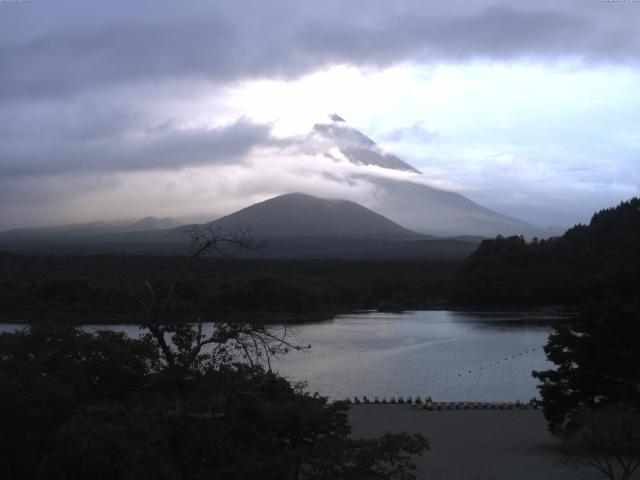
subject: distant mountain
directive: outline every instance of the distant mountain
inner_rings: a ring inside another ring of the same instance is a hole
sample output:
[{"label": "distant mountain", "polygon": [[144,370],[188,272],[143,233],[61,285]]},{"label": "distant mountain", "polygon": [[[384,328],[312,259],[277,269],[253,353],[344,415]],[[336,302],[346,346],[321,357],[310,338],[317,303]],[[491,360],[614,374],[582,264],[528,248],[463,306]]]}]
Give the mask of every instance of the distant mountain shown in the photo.
[{"label": "distant mountain", "polygon": [[128,225],[126,232],[127,231],[143,231],[160,230],[174,228],[180,225],[179,221],[173,218],[169,217],[157,218],[152,216],[148,216]]},{"label": "distant mountain", "polygon": [[[477,246],[478,241],[465,239],[435,239],[430,236],[415,233],[354,202],[338,199],[324,199],[301,193],[289,193],[255,204],[207,224],[209,226],[222,231],[232,231],[238,228],[249,229],[255,238],[264,242],[264,246],[256,255],[275,258],[386,258],[419,257],[463,257],[472,252]],[[170,239],[187,238],[185,233],[186,227],[179,227],[169,232],[164,238]]]},{"label": "distant mountain", "polygon": [[[157,242],[159,237],[181,223],[173,218],[146,217],[136,221],[92,222],[47,227],[16,229],[0,232],[0,249],[12,251],[51,253],[116,253],[126,251],[144,253],[143,244]],[[175,251],[175,245],[165,247],[162,253]]]},{"label": "distant mountain", "polygon": [[536,237],[545,238],[557,233],[499,213],[480,205],[457,193],[434,188],[425,184],[397,179],[378,177],[369,177],[369,181],[379,187],[380,192],[369,206],[387,217],[420,233],[427,233],[437,236],[474,236],[493,237],[497,235],[522,235],[528,238]]},{"label": "distant mountain", "polygon": [[0,245],[9,242],[17,242],[24,241],[28,242],[35,241],[46,241],[53,238],[65,238],[100,234],[112,232],[115,227],[113,224],[97,221],[91,222],[44,227],[13,229],[2,232],[0,232]]},{"label": "distant mountain", "polygon": [[288,193],[250,206],[212,222],[212,226],[228,229],[238,225],[250,227],[256,236],[266,238],[367,235],[372,236],[417,236],[417,234],[354,202],[338,199],[324,199],[301,193]]},{"label": "distant mountain", "polygon": [[387,176],[373,172],[354,173],[354,179],[367,182],[375,186],[376,193],[370,200],[363,202],[365,206],[414,231],[440,236],[453,236],[466,235],[492,237],[498,235],[523,235],[527,237],[547,237],[563,232],[545,229],[497,212],[482,206],[457,193],[435,188],[428,185],[426,180],[417,169],[395,156],[385,152],[372,140],[346,123],[344,119],[335,114],[329,116],[329,122],[317,123],[308,138],[308,143],[326,156],[337,161],[348,161],[355,165],[374,166],[406,173],[404,178],[393,175]]},{"label": "distant mountain", "polygon": [[[469,254],[477,247],[478,239],[439,239],[416,233],[352,201],[337,199],[324,199],[301,193],[288,193],[250,206],[204,225],[222,231],[234,232],[238,227],[250,230],[254,238],[264,245],[259,251],[235,251],[231,253],[243,256],[257,256],[267,258],[409,258],[413,257],[442,258],[460,258]],[[12,251],[51,253],[138,253],[173,254],[187,252],[190,239],[188,230],[195,225],[185,225],[168,229],[160,227],[175,222],[170,219],[156,219],[150,217],[113,229],[91,227],[87,224],[71,228],[35,229],[0,233],[0,248]]]},{"label": "distant mountain", "polygon": [[0,233],[0,240],[5,239],[30,239],[56,237],[80,237],[156,230],[173,228],[181,224],[179,221],[170,217],[160,218],[148,216],[134,222],[124,221],[104,222],[100,221],[44,227],[28,228],[8,230]]}]

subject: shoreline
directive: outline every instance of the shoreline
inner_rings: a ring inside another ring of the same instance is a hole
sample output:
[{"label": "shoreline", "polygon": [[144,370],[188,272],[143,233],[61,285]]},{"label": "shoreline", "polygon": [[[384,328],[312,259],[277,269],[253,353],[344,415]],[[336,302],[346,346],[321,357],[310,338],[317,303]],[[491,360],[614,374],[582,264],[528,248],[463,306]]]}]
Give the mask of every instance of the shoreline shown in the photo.
[{"label": "shoreline", "polygon": [[[211,312],[201,317],[203,322],[226,321],[232,322],[247,318],[253,322],[268,325],[299,325],[331,321],[341,315],[353,315],[370,313],[389,314],[400,314],[424,311],[445,311],[484,315],[521,315],[516,319],[492,319],[492,323],[506,322],[517,323],[552,323],[570,321],[577,313],[575,308],[558,306],[502,307],[498,306],[484,307],[476,307],[449,305],[432,305],[405,309],[367,308],[328,309],[307,312],[283,311],[222,310]],[[29,325],[45,318],[55,321],[59,320],[68,321],[81,325],[138,325],[139,312],[89,312],[57,311],[35,312],[0,312],[0,323]],[[175,316],[182,316],[178,311]]]},{"label": "shoreline", "polygon": [[422,400],[419,396],[414,400],[408,396],[406,400],[401,397],[387,401],[381,401],[377,399],[371,400],[365,398],[365,401],[348,399],[340,401],[337,400],[332,403],[346,402],[349,406],[360,406],[364,407],[371,406],[401,406],[408,407],[414,410],[439,411],[484,410],[539,410],[538,400],[533,399],[528,402],[516,401],[443,401]]}]

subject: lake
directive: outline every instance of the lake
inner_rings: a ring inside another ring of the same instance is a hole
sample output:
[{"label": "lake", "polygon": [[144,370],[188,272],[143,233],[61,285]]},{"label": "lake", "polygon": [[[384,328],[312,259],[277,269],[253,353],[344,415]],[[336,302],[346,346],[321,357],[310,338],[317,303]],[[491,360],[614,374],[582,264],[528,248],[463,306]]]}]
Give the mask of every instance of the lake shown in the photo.
[{"label": "lake", "polygon": [[436,401],[527,401],[537,395],[536,381],[531,375],[531,370],[542,370],[552,367],[546,360],[542,349],[552,328],[551,321],[538,321],[522,320],[522,315],[517,313],[474,313],[446,311],[418,311],[402,313],[374,313],[341,315],[331,321],[304,325],[295,328],[292,338],[313,345],[309,351],[292,353],[276,363],[279,371],[291,380],[307,380],[309,389],[336,399],[357,396],[379,397],[429,395]]},{"label": "lake", "polygon": [[[288,327],[290,339],[300,344],[311,344],[311,349],[301,352],[293,352],[273,362],[274,368],[292,381],[307,381],[309,390],[336,399],[365,395],[369,397],[430,396],[436,401],[527,401],[537,395],[536,381],[531,375],[531,370],[544,370],[552,366],[544,357],[543,347],[556,319],[531,317],[521,313],[489,312],[416,311],[400,313],[384,313],[374,312],[340,315],[332,320]],[[123,325],[110,327],[136,336],[140,332],[136,326]],[[15,329],[13,325],[0,325],[0,332]],[[90,325],[91,330],[103,327]]]}]

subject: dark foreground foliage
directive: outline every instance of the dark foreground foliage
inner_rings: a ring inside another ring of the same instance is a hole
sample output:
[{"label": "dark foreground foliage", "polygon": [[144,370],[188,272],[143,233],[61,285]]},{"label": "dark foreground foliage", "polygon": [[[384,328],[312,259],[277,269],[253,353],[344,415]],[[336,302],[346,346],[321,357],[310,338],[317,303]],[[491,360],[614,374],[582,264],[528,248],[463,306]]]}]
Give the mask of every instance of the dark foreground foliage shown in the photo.
[{"label": "dark foreground foliage", "polygon": [[427,442],[421,437],[406,434],[388,435],[376,439],[358,440],[350,438],[346,404],[329,404],[324,398],[310,395],[253,362],[234,363],[232,352],[243,350],[241,335],[268,334],[267,330],[221,326],[207,352],[196,345],[201,337],[195,327],[173,329],[174,357],[168,363],[152,334],[136,340],[108,331],[92,334],[64,325],[34,325],[29,331],[0,335],[0,477],[8,479],[211,479],[414,479],[411,457],[424,451]]},{"label": "dark foreground foliage", "polygon": [[638,301],[640,297],[640,198],[635,198],[616,207],[599,212],[594,215],[589,225],[579,225],[572,228],[559,238],[527,242],[521,237],[499,238],[483,241],[477,251],[464,261],[453,283],[453,301],[458,304],[483,305],[577,305],[587,302],[597,302],[615,300],[625,303]]}]

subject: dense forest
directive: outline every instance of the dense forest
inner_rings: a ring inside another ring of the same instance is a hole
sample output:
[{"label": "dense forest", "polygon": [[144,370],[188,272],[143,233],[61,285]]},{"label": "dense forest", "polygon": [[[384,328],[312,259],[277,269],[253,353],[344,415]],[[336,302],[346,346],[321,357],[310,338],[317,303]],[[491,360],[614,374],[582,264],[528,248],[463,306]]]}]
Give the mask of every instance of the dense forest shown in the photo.
[{"label": "dense forest", "polygon": [[483,241],[477,250],[463,262],[453,282],[452,301],[459,305],[491,305],[514,306],[541,305],[569,305],[574,306],[589,302],[613,301],[632,302],[640,299],[640,198],[635,198],[616,207],[600,211],[593,216],[589,225],[578,225],[570,229],[561,237],[527,242],[521,237],[498,238]]},{"label": "dense forest", "polygon": [[[260,315],[278,314],[278,321],[286,320],[288,313],[294,321],[356,309],[393,309],[426,308],[445,304],[453,276],[460,262],[422,259],[410,260],[273,260],[218,258],[202,258],[182,281],[178,292],[182,301],[175,304],[176,313],[197,312],[201,317],[208,318],[225,313]],[[143,256],[127,255],[73,256],[0,254],[0,314],[5,320],[30,321],[54,315],[74,318],[80,321],[113,321],[136,320],[130,316],[137,311],[136,303],[119,289],[137,290],[149,279],[160,288],[167,285],[185,262],[185,256]]]}]

